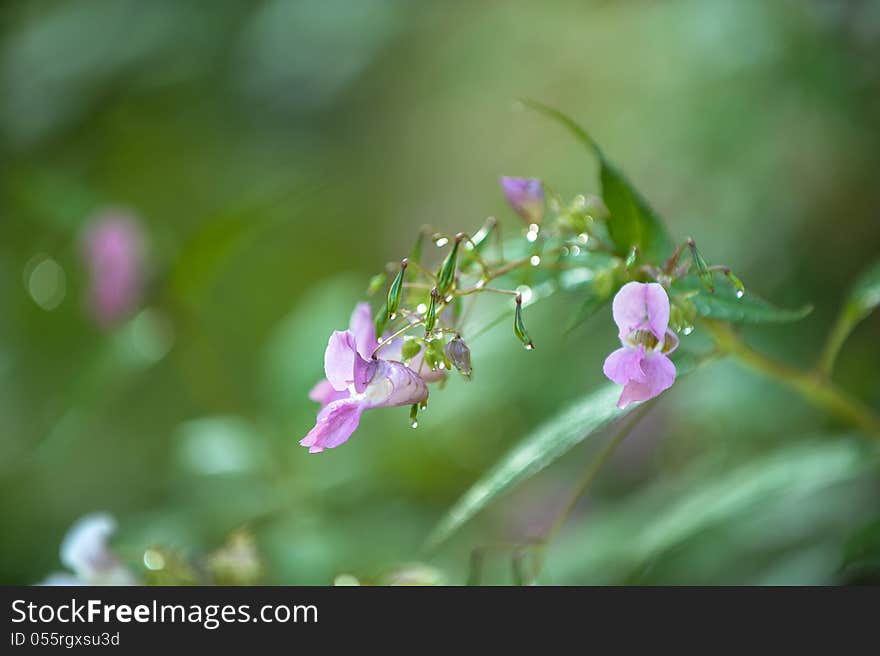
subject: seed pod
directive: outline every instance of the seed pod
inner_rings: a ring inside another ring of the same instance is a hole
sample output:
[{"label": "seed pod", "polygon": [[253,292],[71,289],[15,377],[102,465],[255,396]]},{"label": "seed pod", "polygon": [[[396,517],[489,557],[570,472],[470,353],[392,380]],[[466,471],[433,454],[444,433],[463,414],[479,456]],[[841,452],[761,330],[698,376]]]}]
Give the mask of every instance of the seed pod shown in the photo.
[{"label": "seed pod", "polygon": [[489,217],[481,228],[472,236],[467,245],[470,249],[475,249],[478,253],[482,253],[489,241],[489,237],[493,234],[498,223],[496,217]]},{"label": "seed pod", "polygon": [[710,293],[714,293],[714,281],[712,273],[709,269],[706,261],[697,249],[693,239],[689,238],[687,242],[690,250],[693,261],[697,269],[698,276],[704,286]]},{"label": "seed pod", "polygon": [[745,292],[744,284],[742,282],[736,275],[731,272],[729,268],[724,268],[724,274],[733,285],[736,289],[736,298],[742,298]]},{"label": "seed pod", "polygon": [[387,315],[389,319],[393,319],[396,315],[397,310],[399,306],[402,295],[404,278],[406,270],[409,261],[405,258],[401,261],[401,266],[389,289],[387,300]]},{"label": "seed pod", "polygon": [[514,321],[514,333],[521,342],[526,350],[534,350],[534,344],[528,334],[525,327],[522,316],[522,296],[517,294],[516,301],[516,305]]},{"label": "seed pod", "polygon": [[426,314],[425,320],[426,336],[430,334],[436,325],[437,317],[437,306],[440,295],[436,287],[431,290],[430,301]]},{"label": "seed pod", "polygon": [[466,379],[470,379],[472,373],[470,352],[469,348],[459,334],[444,347],[444,353],[450,362],[462,375]]},{"label": "seed pod", "polygon": [[459,246],[464,237],[462,233],[456,235],[452,248],[443,263],[437,276],[437,290],[440,296],[444,298],[451,289],[455,280],[455,273]]},{"label": "seed pod", "polygon": [[418,426],[418,421],[417,417],[419,409],[419,404],[412,404],[410,410],[410,424],[413,429],[416,429]]}]

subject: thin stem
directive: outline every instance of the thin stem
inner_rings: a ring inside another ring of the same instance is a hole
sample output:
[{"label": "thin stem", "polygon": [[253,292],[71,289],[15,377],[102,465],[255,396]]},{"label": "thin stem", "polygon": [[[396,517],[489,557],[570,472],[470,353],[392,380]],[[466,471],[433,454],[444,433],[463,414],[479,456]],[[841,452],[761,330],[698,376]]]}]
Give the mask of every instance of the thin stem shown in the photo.
[{"label": "thin stem", "polygon": [[745,365],[792,388],[813,404],[826,410],[846,422],[857,427],[873,438],[880,439],[880,419],[871,408],[839,389],[824,376],[816,372],[799,370],[756,351],[743,342],[739,337],[727,324],[704,319],[704,323],[712,333],[719,347],[737,358]]},{"label": "thin stem", "polygon": [[585,471],[574,487],[571,495],[567,503],[557,515],[552,525],[546,533],[543,541],[545,545],[552,542],[564,526],[580,500],[589,488],[602,468],[644,415],[652,403],[645,403],[630,414],[625,420],[618,431],[604,446],[596,458],[591,461],[590,465]]},{"label": "thin stem", "polygon": [[406,333],[410,329],[424,324],[424,318],[418,321],[409,323],[405,326],[390,335],[379,343],[372,353],[372,357],[375,358],[379,351],[390,343],[395,339]]}]

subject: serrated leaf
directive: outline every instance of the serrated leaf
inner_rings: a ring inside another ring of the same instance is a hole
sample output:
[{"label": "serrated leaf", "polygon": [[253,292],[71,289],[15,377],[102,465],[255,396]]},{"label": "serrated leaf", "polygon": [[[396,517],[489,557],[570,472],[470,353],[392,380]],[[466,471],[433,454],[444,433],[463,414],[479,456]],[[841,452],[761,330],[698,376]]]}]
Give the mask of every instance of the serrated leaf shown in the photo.
[{"label": "serrated leaf", "polygon": [[670,291],[672,295],[686,294],[693,304],[699,316],[735,323],[759,324],[764,323],[786,323],[800,320],[809,314],[813,308],[809,305],[794,309],[778,308],[747,290],[741,298],[737,298],[737,291],[734,287],[726,285],[717,285],[713,294],[707,291],[696,277],[691,276],[674,282]]},{"label": "serrated leaf", "polygon": [[618,254],[624,257],[635,247],[649,261],[657,263],[668,257],[673,247],[673,241],[661,219],[632,185],[624,174],[607,158],[602,150],[586,130],[569,117],[557,110],[532,100],[524,100],[523,104],[555,120],[571,132],[576,138],[596,155],[599,161],[602,198],[611,215],[607,223],[608,232],[616,247]]},{"label": "serrated leaf", "polygon": [[577,444],[598,432],[616,418],[626,415],[634,406],[621,410],[616,405],[620,392],[620,386],[605,384],[539,426],[522,440],[460,498],[437,525],[427,540],[428,548],[439,545],[497,496],[523,480],[537,473]]}]

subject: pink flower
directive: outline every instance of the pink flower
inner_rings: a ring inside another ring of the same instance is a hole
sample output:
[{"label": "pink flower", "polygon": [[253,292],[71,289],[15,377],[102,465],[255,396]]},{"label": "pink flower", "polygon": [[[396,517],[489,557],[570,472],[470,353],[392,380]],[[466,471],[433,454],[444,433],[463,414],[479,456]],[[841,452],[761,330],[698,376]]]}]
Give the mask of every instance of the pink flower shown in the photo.
[{"label": "pink flower", "polygon": [[673,384],[676,374],[675,366],[667,356],[678,346],[678,338],[668,327],[670,312],[669,298],[664,288],[659,283],[647,283],[629,282],[619,290],[613,301],[612,308],[613,318],[619,329],[619,337],[623,346],[609,355],[605,361],[603,371],[608,378],[624,387],[617,406],[623,408],[633,401],[645,401],[658,395]]},{"label": "pink flower", "polygon": [[396,340],[385,347],[374,357],[374,351],[379,344],[368,303],[359,303],[353,312],[348,331],[336,331],[331,335],[325,354],[325,380],[318,383],[310,392],[310,398],[322,404],[315,426],[300,443],[314,453],[338,446],[348,440],[358,426],[362,412],[371,408],[403,406],[424,402],[429,395],[425,380],[438,378],[435,372],[421,376],[417,372],[423,366],[421,353],[411,360],[409,367],[400,361],[402,340]]},{"label": "pink flower", "polygon": [[107,327],[128,316],[140,303],[145,282],[145,247],[143,235],[140,228],[133,218],[122,213],[110,212],[97,219],[87,227],[83,242],[83,256],[90,275],[90,286],[88,299],[89,311],[95,321],[103,327]]}]

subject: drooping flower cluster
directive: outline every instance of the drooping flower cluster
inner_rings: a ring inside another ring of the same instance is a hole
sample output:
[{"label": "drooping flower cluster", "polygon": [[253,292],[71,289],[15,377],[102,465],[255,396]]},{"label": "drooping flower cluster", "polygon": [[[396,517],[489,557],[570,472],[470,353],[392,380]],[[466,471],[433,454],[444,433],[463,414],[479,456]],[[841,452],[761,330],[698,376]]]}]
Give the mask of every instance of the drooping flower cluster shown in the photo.
[{"label": "drooping flower cluster", "polygon": [[[506,201],[524,222],[514,239],[501,240],[499,222],[491,216],[473,236],[461,232],[452,237],[436,232],[431,238],[437,248],[449,247],[437,269],[422,261],[424,229],[408,258],[389,266],[369,283],[372,292],[387,288],[385,303],[373,317],[367,303],[357,305],[348,330],[332,333],[325,354],[325,379],[313,388],[309,397],[321,404],[316,424],[301,442],[312,454],[341,445],[353,434],[364,411],[380,407],[409,406],[412,425],[417,426],[416,415],[427,403],[429,383],[443,379],[447,371],[457,369],[467,381],[472,377],[471,350],[462,334],[468,332],[465,320],[476,297],[488,293],[505,295],[513,301],[513,333],[527,351],[535,347],[523,321],[523,307],[548,290],[588,288],[585,309],[599,308],[613,296],[612,313],[622,346],[607,357],[602,370],[608,378],[623,387],[618,403],[620,408],[656,397],[674,383],[677,371],[670,357],[679,344],[676,330],[689,335],[695,310],[686,293],[676,295],[671,303],[668,288],[692,271],[710,293],[714,293],[713,274],[724,274],[742,297],[742,283],[724,266],[709,266],[691,239],[675,248],[663,264],[643,259],[637,247],[612,242],[607,222],[615,220],[601,198],[577,196],[568,206],[539,179],[503,177],[500,184]],[[682,263],[682,254],[690,252],[690,258]]]}]

